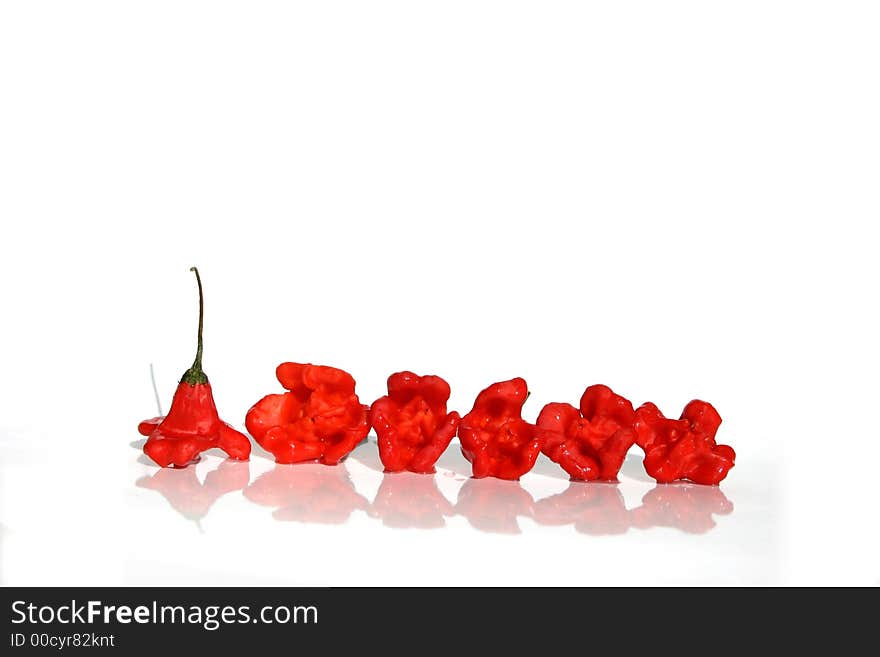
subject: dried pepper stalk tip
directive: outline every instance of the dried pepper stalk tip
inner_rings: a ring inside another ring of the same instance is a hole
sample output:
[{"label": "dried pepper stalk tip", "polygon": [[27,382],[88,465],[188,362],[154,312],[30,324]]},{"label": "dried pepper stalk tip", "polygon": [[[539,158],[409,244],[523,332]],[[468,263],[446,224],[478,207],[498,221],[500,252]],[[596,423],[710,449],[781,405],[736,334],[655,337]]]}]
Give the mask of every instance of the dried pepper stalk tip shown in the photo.
[{"label": "dried pepper stalk tip", "polygon": [[211,386],[202,368],[203,344],[202,340],[204,307],[202,285],[197,267],[191,267],[196,277],[199,294],[199,317],[196,356],[192,365],[184,374],[177,388],[168,414],[141,422],[138,427],[140,433],[148,437],[143,449],[145,454],[162,467],[184,467],[197,461],[201,453],[217,446],[233,460],[248,460],[251,448],[249,439],[220,419],[214,401]]}]

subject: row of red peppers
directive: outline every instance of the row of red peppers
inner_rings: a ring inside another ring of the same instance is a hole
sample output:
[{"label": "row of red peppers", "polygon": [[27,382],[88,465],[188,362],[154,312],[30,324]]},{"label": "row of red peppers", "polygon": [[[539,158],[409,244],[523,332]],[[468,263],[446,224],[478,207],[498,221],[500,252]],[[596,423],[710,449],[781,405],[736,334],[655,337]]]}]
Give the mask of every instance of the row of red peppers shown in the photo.
[{"label": "row of red peppers", "polygon": [[[478,395],[471,411],[463,416],[446,410],[451,388],[440,376],[418,376],[408,371],[390,375],[387,394],[368,407],[359,401],[352,375],[334,367],[286,362],[278,366],[276,376],[287,392],[265,396],[248,411],[245,424],[253,438],[280,463],[315,461],[329,465],[340,463],[367,435],[371,427],[377,432],[380,458],[387,471],[434,472],[434,464],[456,435],[477,479],[488,476],[516,480],[531,469],[542,451],[576,480],[615,480],[628,451],[634,443],[645,451],[644,465],[648,474],[661,483],[685,479],[701,484],[718,484],[734,465],[735,450],[714,440],[722,418],[710,403],[697,400],[689,402],[678,420],[665,417],[652,402],[634,409],[630,401],[603,385],[592,385],[583,392],[579,406],[555,402],[545,405],[534,424],[525,421],[520,413],[529,393],[525,379],[516,378],[489,386]],[[219,419],[207,377],[202,370],[203,295],[198,271],[193,267],[198,282],[200,306],[197,356],[179,383],[168,415],[141,422],[138,430],[148,437],[143,451],[162,467],[183,467],[195,461],[202,451],[218,446],[234,460],[248,459],[251,446],[248,438]]]}]

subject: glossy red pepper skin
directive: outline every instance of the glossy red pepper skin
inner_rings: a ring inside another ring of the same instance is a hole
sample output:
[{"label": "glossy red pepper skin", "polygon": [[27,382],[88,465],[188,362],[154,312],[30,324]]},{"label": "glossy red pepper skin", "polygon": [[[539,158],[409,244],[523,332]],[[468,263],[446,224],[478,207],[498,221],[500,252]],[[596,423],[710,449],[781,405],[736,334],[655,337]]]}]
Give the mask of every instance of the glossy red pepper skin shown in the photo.
[{"label": "glossy red pepper skin", "polygon": [[162,467],[183,467],[196,461],[200,453],[217,446],[233,460],[249,460],[251,444],[246,436],[221,420],[218,415],[209,383],[195,385],[180,381],[174,396],[168,415],[143,421],[138,426],[139,433],[149,437],[143,449],[146,455]]},{"label": "glossy red pepper skin", "polygon": [[277,463],[293,463],[307,461],[318,461],[326,465],[338,464],[369,432],[369,407],[361,404],[355,392],[355,382],[351,375],[341,369],[325,366],[284,362],[276,368],[278,381],[290,392],[266,395],[247,412],[246,428],[260,445],[275,456]]},{"label": "glossy red pepper skin", "polygon": [[735,451],[729,446],[716,444],[715,436],[722,420],[715,408],[709,403],[694,399],[687,404],[679,420],[666,418],[653,403],[648,402],[639,407],[635,414],[634,428],[636,433],[636,442],[645,452],[644,466],[648,474],[661,484],[686,479],[699,484],[716,485],[727,476],[735,461]]},{"label": "glossy red pepper skin", "polygon": [[202,345],[203,299],[201,281],[197,269],[193,267],[197,280],[199,292],[199,321],[197,354],[193,364],[184,374],[177,388],[168,415],[142,421],[138,427],[140,433],[148,437],[143,449],[146,455],[162,467],[184,467],[197,461],[201,453],[218,446],[233,460],[247,460],[250,454],[251,444],[248,438],[220,419],[214,401],[211,386],[202,369]]},{"label": "glossy red pepper skin", "polygon": [[377,434],[379,454],[386,472],[397,472],[405,470],[416,473],[434,473],[436,461],[445,450],[455,435],[461,418],[457,412],[447,413],[446,405],[450,395],[450,386],[441,377],[432,375],[420,376],[408,371],[392,374],[387,381],[388,395],[379,398],[372,404],[370,414],[372,425]]},{"label": "glossy red pepper skin", "polygon": [[521,377],[493,384],[479,394],[471,411],[462,418],[458,431],[462,453],[471,464],[474,478],[493,477],[516,481],[533,467],[541,451],[542,443],[536,426],[523,420],[521,416],[522,407],[528,397],[527,382]]},{"label": "glossy red pepper skin", "polygon": [[543,453],[559,465],[575,480],[600,480],[615,481],[626,454],[635,441],[635,433],[633,429],[634,410],[630,401],[603,385],[594,385],[587,388],[581,397],[579,409],[567,403],[549,403],[542,409],[536,424],[542,431]]}]

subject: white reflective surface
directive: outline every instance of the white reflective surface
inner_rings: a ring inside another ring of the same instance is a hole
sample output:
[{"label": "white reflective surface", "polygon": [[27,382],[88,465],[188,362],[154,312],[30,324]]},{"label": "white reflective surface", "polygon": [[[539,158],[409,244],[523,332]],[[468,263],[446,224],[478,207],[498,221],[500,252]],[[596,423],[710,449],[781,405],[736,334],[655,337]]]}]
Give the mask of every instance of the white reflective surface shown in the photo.
[{"label": "white reflective surface", "polygon": [[77,474],[72,465],[86,456],[72,453],[69,461],[39,462],[31,440],[21,443],[7,436],[2,448],[7,456],[20,444],[17,464],[5,459],[2,466],[2,584],[306,584],[310,585],[549,584],[769,583],[782,580],[778,499],[769,480],[756,471],[748,486],[734,478],[717,488],[688,484],[656,485],[643,473],[637,453],[630,453],[617,484],[569,482],[564,472],[544,457],[520,482],[469,478],[469,467],[455,444],[442,456],[435,475],[383,474],[372,434],[339,467],[314,464],[278,465],[257,447],[250,462],[230,462],[209,451],[197,465],[180,470],[156,468],[140,454],[141,440],[124,444],[125,470],[95,469]]}]

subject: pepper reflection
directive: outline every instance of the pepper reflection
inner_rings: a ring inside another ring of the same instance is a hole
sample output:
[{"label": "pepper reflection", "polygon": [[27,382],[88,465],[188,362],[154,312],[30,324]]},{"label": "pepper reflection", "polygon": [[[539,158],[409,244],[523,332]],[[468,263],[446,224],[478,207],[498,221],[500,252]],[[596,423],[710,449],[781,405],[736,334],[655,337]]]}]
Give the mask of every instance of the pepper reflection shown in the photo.
[{"label": "pepper reflection", "polygon": [[522,532],[518,520],[519,516],[533,516],[535,503],[532,496],[518,482],[498,479],[493,477],[479,479],[469,478],[459,491],[455,511],[466,518],[471,525],[478,530],[495,533],[517,534]]},{"label": "pepper reflection", "polygon": [[455,511],[466,517],[472,526],[478,530],[496,533],[521,533],[518,517],[530,517],[538,524],[548,526],[573,525],[577,532],[589,535],[607,535],[624,534],[632,528],[647,529],[658,527],[674,528],[689,533],[705,533],[717,525],[713,516],[733,513],[733,504],[719,487],[685,483],[659,484],[643,496],[640,506],[630,510],[626,508],[623,496],[616,484],[595,482],[571,482],[564,492],[534,502],[532,496],[516,482],[487,479],[469,479],[461,489]]},{"label": "pepper reflection", "polygon": [[627,532],[630,522],[624,499],[617,485],[612,483],[594,482],[571,482],[566,490],[561,493],[542,499],[535,504],[534,520],[541,525],[564,525],[573,524],[577,532],[592,535],[621,534]]},{"label": "pepper reflection", "polygon": [[[390,528],[443,528],[450,516],[461,515],[475,529],[492,533],[521,534],[519,518],[529,518],[539,525],[550,526],[572,525],[577,532],[588,535],[624,534],[632,528],[639,530],[666,527],[696,534],[708,532],[716,526],[715,516],[733,513],[734,505],[719,487],[698,485],[684,482],[656,485],[644,495],[638,508],[627,509],[618,484],[572,481],[563,492],[536,501],[520,483],[492,478],[466,480],[460,488],[455,505],[451,504],[437,487],[437,476],[406,473],[385,474],[372,503],[356,491],[345,464],[331,466],[309,463],[290,465],[277,464],[250,484],[248,463],[224,460],[199,483],[195,468],[175,469],[164,468],[137,481],[139,487],[159,491],[179,514],[198,523],[222,495],[242,489],[246,498],[256,504],[274,508],[273,516],[279,520],[332,524],[344,524],[355,510],[363,510]],[[375,471],[382,466],[355,451],[362,463]]]},{"label": "pepper reflection", "polygon": [[445,527],[447,517],[454,515],[454,508],[438,488],[434,476],[404,472],[386,474],[369,509],[369,516],[381,519],[384,525],[393,528],[416,528],[427,529]]},{"label": "pepper reflection", "polygon": [[273,469],[261,475],[244,490],[244,496],[256,504],[276,508],[272,515],[276,520],[328,524],[340,524],[345,522],[354,511],[368,509],[367,500],[356,491],[344,463],[332,466],[314,463],[276,464]]},{"label": "pepper reflection", "polygon": [[732,513],[734,506],[719,487],[693,484],[683,482],[670,484],[658,484],[643,496],[641,506],[632,510],[630,516],[632,526],[642,529],[654,527],[670,527],[679,529],[688,533],[706,533],[716,525],[713,515],[726,515]]},{"label": "pepper reflection", "polygon": [[248,484],[250,478],[249,463],[244,461],[223,460],[215,469],[207,473],[203,483],[198,480],[195,467],[177,468],[161,468],[151,476],[140,477],[135,484],[139,487],[157,491],[162,494],[174,509],[184,517],[199,524],[216,501],[225,494],[244,489]]}]

